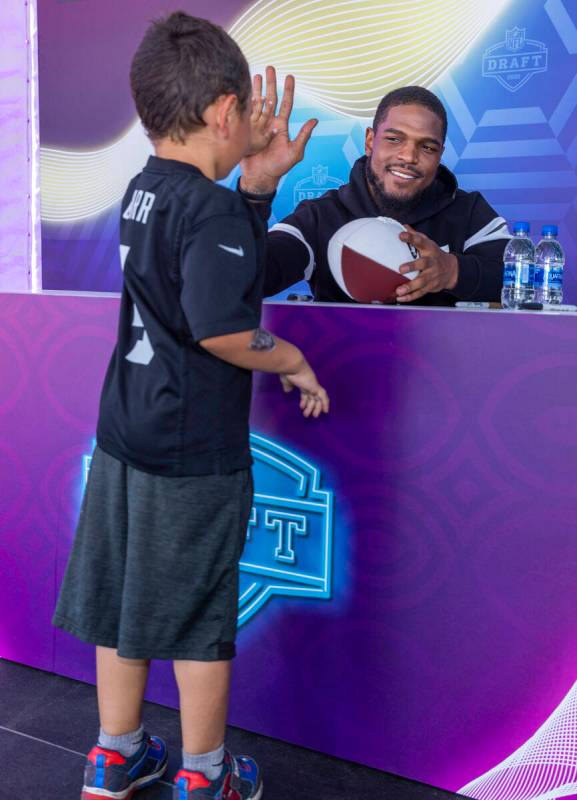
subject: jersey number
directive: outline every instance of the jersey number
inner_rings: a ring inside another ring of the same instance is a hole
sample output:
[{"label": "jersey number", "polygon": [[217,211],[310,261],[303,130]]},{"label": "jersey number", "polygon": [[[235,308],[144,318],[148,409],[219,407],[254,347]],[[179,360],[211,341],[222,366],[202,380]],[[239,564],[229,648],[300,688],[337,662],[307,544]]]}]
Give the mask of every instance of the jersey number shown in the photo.
[{"label": "jersey number", "polygon": [[[154,356],[154,352],[147,332],[145,328],[139,310],[133,301],[133,318],[132,327],[142,329],[143,332],[141,337],[136,343],[130,352],[125,357],[129,362],[148,366]],[[121,244],[120,249],[121,266],[123,270],[130,248]]]}]

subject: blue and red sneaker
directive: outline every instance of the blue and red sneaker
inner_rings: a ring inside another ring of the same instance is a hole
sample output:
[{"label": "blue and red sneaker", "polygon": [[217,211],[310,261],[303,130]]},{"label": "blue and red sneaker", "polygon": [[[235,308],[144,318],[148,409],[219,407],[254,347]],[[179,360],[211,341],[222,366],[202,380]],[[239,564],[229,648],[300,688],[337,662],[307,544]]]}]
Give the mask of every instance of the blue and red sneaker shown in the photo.
[{"label": "blue and red sneaker", "polygon": [[174,778],[173,800],[260,800],[263,793],[263,786],[259,768],[254,760],[245,756],[233,757],[226,751],[221,774],[215,781],[209,781],[202,772],[193,772],[181,769]]},{"label": "blue and red sneaker", "polygon": [[145,732],[142,744],[134,755],[126,757],[119,752],[96,746],[88,753],[84,776],[84,785],[82,789],[81,800],[101,800],[105,798],[112,800],[130,800],[135,792],[159,780],[167,768],[167,749],[163,740],[157,737],[149,737]]}]

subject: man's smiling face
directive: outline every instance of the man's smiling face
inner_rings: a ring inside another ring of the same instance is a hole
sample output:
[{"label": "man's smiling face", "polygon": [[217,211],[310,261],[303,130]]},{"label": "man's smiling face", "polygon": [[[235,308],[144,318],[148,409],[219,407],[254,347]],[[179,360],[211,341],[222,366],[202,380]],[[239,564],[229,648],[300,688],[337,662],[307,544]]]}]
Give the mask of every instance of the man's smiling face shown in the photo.
[{"label": "man's smiling face", "polygon": [[443,150],[443,125],[438,116],[425,106],[414,104],[391,106],[375,131],[369,128],[366,133],[365,152],[369,159],[369,185],[374,196],[376,183],[382,200],[389,197],[392,206],[411,205],[433,181],[436,175]]}]

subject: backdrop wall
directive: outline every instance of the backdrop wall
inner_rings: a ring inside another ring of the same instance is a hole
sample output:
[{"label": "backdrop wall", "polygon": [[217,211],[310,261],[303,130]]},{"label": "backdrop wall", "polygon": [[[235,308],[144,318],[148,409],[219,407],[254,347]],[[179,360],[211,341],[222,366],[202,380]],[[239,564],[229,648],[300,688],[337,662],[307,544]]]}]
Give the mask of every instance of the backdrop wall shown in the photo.
[{"label": "backdrop wall", "polygon": [[[574,598],[575,441],[563,431],[575,429],[574,320],[509,315],[463,315],[455,312],[296,308],[267,312],[280,333],[314,346],[338,403],[315,437],[266,380],[258,382],[253,428],[259,496],[251,529],[254,539],[276,544],[255,554],[250,539],[243,577],[239,672],[233,722],[312,746],[488,800],[551,800],[572,795],[577,787],[577,706],[573,618]],[[299,201],[341,184],[363,147],[364,129],[382,93],[396,85],[419,82],[437,91],[449,110],[450,126],[445,161],[466,189],[481,189],[501,214],[539,224],[557,220],[568,255],[567,300],[577,301],[575,207],[577,152],[577,7],[568,0],[519,0],[387,2],[220,2],[197,1],[179,5],[223,24],[241,43],[255,69],[270,61],[296,74],[299,87],[293,129],[312,114],[321,120],[305,160],[282,184],[273,213],[278,220]],[[1,472],[2,606],[15,612],[0,619],[0,655],[91,680],[91,650],[50,629],[49,617],[73,530],[91,450],[100,377],[113,343],[117,301],[95,298],[3,298],[0,411],[3,425]],[[125,77],[131,56],[149,18],[174,7],[165,0],[63,2],[39,0],[44,288],[115,292],[121,287],[116,234],[118,203],[128,179],[140,168],[150,149],[135,119]],[[155,700],[174,701],[174,686],[167,670],[160,668],[150,691]],[[371,391],[360,398],[351,388],[369,380]],[[354,688],[358,668],[369,680]]]},{"label": "backdrop wall", "polygon": [[[351,164],[363,152],[364,132],[380,98],[390,87],[417,82],[436,91],[447,106],[450,122],[444,161],[466,190],[479,189],[507,220],[530,219],[535,236],[544,222],[559,222],[560,236],[568,252],[567,301],[577,302],[577,280],[571,267],[577,254],[576,186],[577,146],[577,5],[565,0],[466,0],[346,0],[333,6],[323,0],[267,2],[185,0],[180,6],[222,24],[239,41],[255,70],[270,62],[296,75],[298,91],[293,128],[312,115],[320,118],[305,158],[281,184],[271,222],[283,217],[302,198],[313,197],[347,180]],[[43,206],[44,288],[118,291],[121,278],[117,255],[116,226],[118,203],[128,180],[146,160],[150,148],[135,119],[127,81],[130,58],[149,20],[174,6],[167,0],[119,3],[114,0],[87,0],[81,4],[40,0],[40,82]],[[226,183],[235,184],[236,171]]]}]

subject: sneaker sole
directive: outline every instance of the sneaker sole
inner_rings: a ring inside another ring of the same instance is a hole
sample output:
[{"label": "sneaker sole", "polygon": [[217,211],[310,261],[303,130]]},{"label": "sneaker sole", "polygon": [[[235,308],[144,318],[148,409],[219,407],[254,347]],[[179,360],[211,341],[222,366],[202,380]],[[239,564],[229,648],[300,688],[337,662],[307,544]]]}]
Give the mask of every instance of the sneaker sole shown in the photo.
[{"label": "sneaker sole", "polygon": [[[159,780],[165,772],[169,761],[166,759],[160,768],[156,772],[136,780],[127,789],[122,792],[111,792],[105,789],[98,789],[94,787],[83,787],[81,795],[81,800],[100,800],[104,799],[113,800],[131,800],[135,792],[148,786]],[[253,800],[258,800],[257,796]]]},{"label": "sneaker sole", "polygon": [[252,795],[252,797],[248,799],[250,800],[261,800],[261,799],[263,795],[263,783],[261,783],[261,784],[257,793],[258,794]]}]

